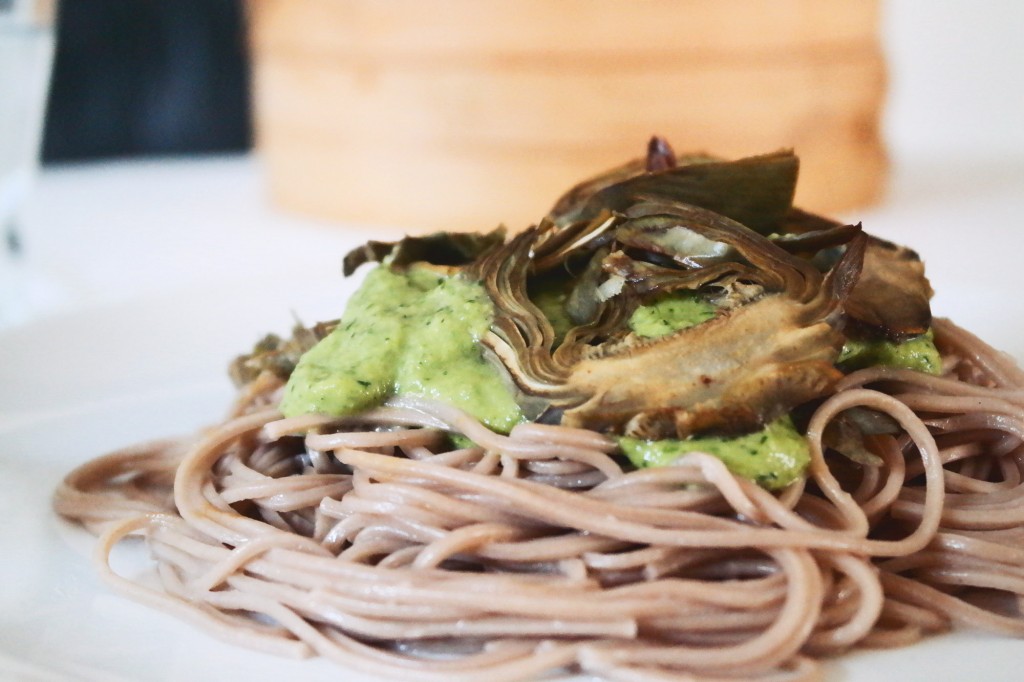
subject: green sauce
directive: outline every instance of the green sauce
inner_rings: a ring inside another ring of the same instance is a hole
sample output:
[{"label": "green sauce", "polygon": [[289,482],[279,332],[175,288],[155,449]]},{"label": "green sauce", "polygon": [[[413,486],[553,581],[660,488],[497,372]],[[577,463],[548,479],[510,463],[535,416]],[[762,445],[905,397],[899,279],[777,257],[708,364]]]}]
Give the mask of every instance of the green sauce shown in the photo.
[{"label": "green sauce", "polygon": [[784,488],[802,476],[810,461],[810,453],[805,437],[797,431],[787,415],[769,424],[762,430],[735,437],[699,437],[682,440],[671,439],[652,441],[625,437],[618,440],[622,450],[636,468],[670,465],[675,459],[687,453],[701,451],[719,458],[733,474],[752,480],[768,489]]},{"label": "green sauce", "polygon": [[507,432],[523,417],[508,385],[495,367],[484,359],[479,340],[488,331],[494,309],[481,285],[457,277],[444,277],[428,270],[412,268],[401,274],[383,266],[369,272],[361,288],[352,296],[336,329],[302,357],[288,381],[280,408],[286,416],[315,413],[339,416],[356,413],[376,406],[394,395],[414,395],[434,399],[465,410],[496,431]]},{"label": "green sauce", "polygon": [[836,363],[843,371],[851,371],[873,366],[881,366],[910,369],[935,375],[940,374],[942,369],[941,355],[935,345],[933,332],[930,330],[924,334],[900,343],[883,340],[847,340]]},{"label": "green sauce", "polygon": [[551,324],[554,332],[556,345],[564,338],[566,333],[576,325],[571,318],[566,308],[569,292],[568,287],[563,283],[555,281],[546,283],[530,293],[531,300]]},{"label": "green sauce", "polygon": [[[393,272],[383,265],[369,272],[361,288],[352,296],[336,329],[301,358],[286,386],[280,410],[287,416],[314,413],[343,416],[375,407],[394,395],[418,395],[461,408],[497,431],[507,432],[524,417],[505,378],[483,357],[479,342],[493,319],[493,306],[480,285],[457,276],[447,278],[425,269],[411,268],[405,272]],[[806,443],[787,417],[768,425],[764,430],[733,438],[706,437],[683,440],[646,441],[629,438],[619,439],[622,450],[637,467],[665,465],[684,453],[701,450],[717,456],[735,473],[769,488],[782,488],[803,474],[809,460]],[[715,315],[715,307],[689,291],[670,294],[636,310],[629,325],[640,336],[657,337],[708,320]],[[564,309],[560,294],[539,294],[541,308]]]},{"label": "green sauce", "polygon": [[642,305],[635,310],[628,321],[629,328],[639,336],[646,338],[655,338],[667,335],[676,331],[697,325],[714,317],[717,308],[694,292],[688,291],[678,291],[661,297],[646,305]]}]

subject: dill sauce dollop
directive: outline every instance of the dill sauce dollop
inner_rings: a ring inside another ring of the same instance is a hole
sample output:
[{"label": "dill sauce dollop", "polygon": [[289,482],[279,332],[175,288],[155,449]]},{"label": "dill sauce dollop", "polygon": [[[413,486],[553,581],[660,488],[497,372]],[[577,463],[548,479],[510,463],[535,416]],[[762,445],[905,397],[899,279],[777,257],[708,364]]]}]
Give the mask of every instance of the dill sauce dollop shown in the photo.
[{"label": "dill sauce dollop", "polygon": [[403,272],[395,272],[383,265],[369,272],[362,285],[350,299],[337,327],[302,357],[288,381],[280,408],[285,417],[311,413],[339,416],[354,414],[379,405],[391,396],[414,395],[443,402],[466,411],[491,428],[506,433],[524,418],[506,381],[483,356],[479,340],[488,330],[493,317],[493,305],[480,285],[459,276],[444,276],[427,269],[412,267]]}]

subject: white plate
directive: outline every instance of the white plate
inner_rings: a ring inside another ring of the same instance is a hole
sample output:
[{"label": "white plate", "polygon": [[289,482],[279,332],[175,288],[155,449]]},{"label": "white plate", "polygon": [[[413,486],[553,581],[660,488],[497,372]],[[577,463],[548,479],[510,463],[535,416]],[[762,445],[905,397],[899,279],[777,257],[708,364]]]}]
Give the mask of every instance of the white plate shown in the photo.
[{"label": "white plate", "polygon": [[[215,297],[199,292],[54,319],[0,335],[0,546],[0,678],[39,680],[130,680],[141,682],[231,679],[253,682],[285,679],[338,680],[339,669],[323,660],[290,661],[255,653],[215,640],[192,626],[112,594],[94,575],[87,562],[92,538],[57,519],[50,508],[51,494],[61,477],[72,467],[103,452],[141,440],[187,432],[218,418],[233,394],[223,370],[228,359],[267,330],[286,331],[295,300],[305,302],[300,311],[308,320],[331,316],[345,293],[336,282],[327,295],[316,281],[307,290],[284,295],[271,288],[220,290]],[[1024,642],[976,633],[957,633],[901,650],[859,653],[829,665],[828,679],[848,681],[966,679],[1002,680],[1021,679],[1014,665],[1024,653]],[[959,289],[960,297],[947,296],[945,310],[987,323],[991,342],[1006,342],[1019,358],[1023,347],[1012,316],[1006,324],[982,314],[970,301],[982,293]],[[368,681],[345,670],[344,680]]]}]

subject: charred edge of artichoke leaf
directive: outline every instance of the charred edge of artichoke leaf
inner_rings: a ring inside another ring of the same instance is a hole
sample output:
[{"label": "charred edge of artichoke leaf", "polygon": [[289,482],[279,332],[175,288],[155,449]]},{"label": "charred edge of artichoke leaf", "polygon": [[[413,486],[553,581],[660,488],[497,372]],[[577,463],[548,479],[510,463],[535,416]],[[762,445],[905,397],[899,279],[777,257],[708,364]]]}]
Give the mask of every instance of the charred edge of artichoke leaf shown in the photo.
[{"label": "charred edge of artichoke leaf", "polygon": [[932,316],[930,300],[934,293],[925,274],[924,265],[915,251],[871,236],[865,250],[863,272],[850,294],[846,312],[850,320],[850,333],[861,338],[881,338],[897,343],[919,336],[931,328]]},{"label": "charred edge of artichoke leaf", "polygon": [[687,229],[711,241],[724,243],[733,248],[756,269],[757,281],[771,291],[783,291],[803,301],[816,293],[821,274],[810,263],[783,250],[767,238],[749,229],[744,225],[730,218],[700,207],[679,203],[647,201],[630,208],[626,214],[630,219],[619,228],[628,236],[631,232],[661,231],[677,228]]},{"label": "charred edge of artichoke leaf", "polygon": [[824,229],[810,231],[798,234],[781,234],[771,239],[775,244],[789,253],[804,256],[810,256],[826,249],[831,249],[847,243],[861,231],[861,224],[838,225]]},{"label": "charred edge of artichoke leaf", "polygon": [[610,246],[605,246],[595,251],[571,287],[566,302],[566,311],[575,326],[587,325],[599,319],[605,304],[605,300],[601,295],[600,289],[605,273],[602,262],[609,256]]},{"label": "charred edge of artichoke leaf", "polygon": [[554,229],[554,224],[547,219],[541,223],[542,231],[534,250],[534,272],[542,273],[565,264],[569,255],[587,248],[591,252],[599,249],[611,241],[614,229],[623,218],[608,211],[602,211],[593,220],[576,222],[559,229]]},{"label": "charred edge of artichoke leaf", "polygon": [[894,436],[902,432],[899,423],[887,414],[869,408],[855,407],[841,412],[828,423],[822,435],[822,443],[831,450],[862,466],[877,467],[883,464],[882,458],[873,451],[878,447],[875,440],[881,436]]},{"label": "charred edge of artichoke leaf", "polygon": [[369,262],[383,262],[387,259],[392,267],[403,268],[415,263],[426,263],[442,266],[463,266],[472,262],[485,253],[499,247],[505,242],[505,227],[499,227],[487,233],[469,233],[439,232],[423,236],[408,236],[396,242],[369,241],[346,254],[343,259],[343,275],[350,276],[363,264]]},{"label": "charred edge of artichoke leaf", "polygon": [[[869,237],[863,232],[859,232],[848,242],[840,259],[826,274],[818,294],[810,303],[808,310],[809,316],[824,319],[833,326],[840,327],[845,323],[843,316],[845,312],[844,306],[847,302],[861,275]],[[860,228],[859,224],[855,227]]]},{"label": "charred edge of artichoke leaf", "polygon": [[645,172],[645,164],[632,162],[574,188],[559,200],[548,216],[551,221],[560,225],[594,218],[602,210],[622,211],[648,196],[699,206],[733,219],[762,234],[776,232],[791,210],[800,162],[790,149],[778,152],[731,161],[714,161],[684,165],[658,172]]},{"label": "charred edge of artichoke leaf", "polygon": [[338,325],[338,319],[317,323],[310,328],[296,322],[290,338],[285,339],[275,334],[267,334],[255,344],[252,352],[237,356],[230,364],[228,369],[229,375],[236,387],[242,387],[255,379],[264,371],[269,371],[282,380],[288,379],[302,355],[330,333]]},{"label": "charred edge of artichoke leaf", "polygon": [[724,281],[739,279],[754,281],[758,278],[755,269],[748,265],[735,262],[717,263],[690,270],[684,270],[657,265],[631,257],[623,251],[615,251],[601,260],[601,268],[607,275],[620,277],[639,295],[666,293],[683,289],[688,290],[695,290]]},{"label": "charred edge of artichoke leaf", "polygon": [[559,366],[552,356],[551,349],[554,342],[554,330],[539,308],[529,299],[527,292],[527,276],[531,266],[532,245],[546,227],[532,227],[521,233],[504,245],[485,254],[465,269],[465,275],[480,282],[495,308],[490,330],[480,341],[499,361],[514,383],[524,391],[537,397],[558,392],[565,379],[567,368]]},{"label": "charred edge of artichoke leaf", "polygon": [[[628,180],[646,172],[647,158],[636,158],[595,175],[573,186],[558,199],[548,213],[547,219],[561,226],[580,220],[567,217],[573,212],[582,206],[592,197],[605,188]],[[582,220],[583,224],[590,220]]]}]

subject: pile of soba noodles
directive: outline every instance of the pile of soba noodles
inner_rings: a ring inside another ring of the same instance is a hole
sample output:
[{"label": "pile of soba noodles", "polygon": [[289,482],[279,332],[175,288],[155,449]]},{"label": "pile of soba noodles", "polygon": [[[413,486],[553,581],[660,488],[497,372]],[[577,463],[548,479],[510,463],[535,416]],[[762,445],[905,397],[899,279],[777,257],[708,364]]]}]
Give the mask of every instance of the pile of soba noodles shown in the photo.
[{"label": "pile of soba noodles", "polygon": [[[1012,360],[948,321],[930,316],[930,288],[915,252],[791,207],[797,160],[786,152],[730,162],[699,156],[677,158],[663,140],[653,139],[645,156],[576,186],[537,225],[515,236],[438,234],[389,244],[371,242],[346,257],[346,271],[379,260],[368,276],[413,288],[390,304],[352,302],[341,320],[297,328],[289,339],[269,336],[231,366],[240,393],[227,419],[193,437],[151,443],[99,457],[70,473],[55,495],[56,511],[99,534],[98,569],[113,590],[196,622],[229,642],[289,656],[321,655],[349,668],[394,679],[520,681],[559,671],[591,673],[610,680],[803,679],[816,676],[819,660],[856,648],[901,646],[958,627],[1024,636],[1024,375]],[[106,562],[114,545],[143,535],[161,582],[158,591],[115,574]],[[724,447],[779,424],[797,436],[784,472],[771,469],[760,451],[729,455]],[[409,328],[406,312],[454,282],[468,304],[450,326],[434,311]],[[396,379],[395,368],[434,357],[433,375]],[[437,352],[431,323],[456,337],[457,353]],[[358,340],[356,330],[380,323],[389,335]],[[377,359],[372,379],[343,376]],[[479,398],[477,382],[489,382],[500,398]],[[490,409],[503,399],[510,407],[499,417]]]}]

